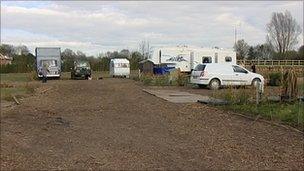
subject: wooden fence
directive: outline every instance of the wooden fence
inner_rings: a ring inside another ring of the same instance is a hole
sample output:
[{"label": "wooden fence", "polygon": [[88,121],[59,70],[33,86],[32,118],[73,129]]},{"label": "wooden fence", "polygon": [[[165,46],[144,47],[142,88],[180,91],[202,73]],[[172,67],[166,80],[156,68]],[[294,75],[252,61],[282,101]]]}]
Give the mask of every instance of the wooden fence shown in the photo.
[{"label": "wooden fence", "polygon": [[253,62],[255,65],[270,66],[304,66],[304,60],[237,60],[237,64],[242,64],[246,66],[251,65]]}]

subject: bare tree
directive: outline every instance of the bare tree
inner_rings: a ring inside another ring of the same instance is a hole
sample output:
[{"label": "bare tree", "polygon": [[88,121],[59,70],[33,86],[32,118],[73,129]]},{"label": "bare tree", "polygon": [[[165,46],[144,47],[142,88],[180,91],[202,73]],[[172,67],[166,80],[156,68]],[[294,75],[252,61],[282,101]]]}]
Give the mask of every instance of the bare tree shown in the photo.
[{"label": "bare tree", "polygon": [[237,54],[237,58],[239,59],[243,59],[247,57],[249,50],[250,46],[242,39],[240,40],[238,40],[234,46],[234,50],[235,50]]},{"label": "bare tree", "polygon": [[139,45],[139,51],[142,55],[144,59],[147,59],[150,55],[151,48],[150,46],[150,42],[148,41],[144,41],[144,40],[140,42]]},{"label": "bare tree", "polygon": [[283,54],[287,51],[292,49],[298,42],[298,36],[299,36],[301,32],[301,28],[296,21],[291,15],[289,11],[285,11],[285,13],[273,13],[272,16],[270,23],[267,24],[267,33],[268,31],[267,39],[268,43],[278,52],[282,54]]}]

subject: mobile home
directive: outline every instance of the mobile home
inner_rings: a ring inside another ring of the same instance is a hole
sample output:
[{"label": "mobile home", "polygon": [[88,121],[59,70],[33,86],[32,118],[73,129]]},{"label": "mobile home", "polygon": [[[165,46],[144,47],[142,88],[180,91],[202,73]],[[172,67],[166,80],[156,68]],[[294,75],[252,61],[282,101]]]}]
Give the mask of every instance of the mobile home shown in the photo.
[{"label": "mobile home", "polygon": [[128,60],[124,58],[119,58],[115,59],[111,59],[110,64],[110,76],[113,77],[118,76],[122,76],[128,78],[129,78],[130,72],[130,67],[129,60]]},{"label": "mobile home", "polygon": [[45,66],[47,67],[49,71],[47,75],[47,77],[57,77],[59,78],[61,74],[61,55],[60,48],[46,47],[37,47],[35,50],[36,60],[36,64],[38,77],[42,77],[41,72],[43,66]]},{"label": "mobile home", "polygon": [[209,63],[236,64],[236,54],[233,50],[216,48],[203,48],[183,46],[178,46],[174,47],[169,47],[153,48],[152,52],[148,59],[148,60],[152,61],[155,65],[165,64],[179,68],[183,72],[189,72],[196,67],[196,65],[204,63]]}]

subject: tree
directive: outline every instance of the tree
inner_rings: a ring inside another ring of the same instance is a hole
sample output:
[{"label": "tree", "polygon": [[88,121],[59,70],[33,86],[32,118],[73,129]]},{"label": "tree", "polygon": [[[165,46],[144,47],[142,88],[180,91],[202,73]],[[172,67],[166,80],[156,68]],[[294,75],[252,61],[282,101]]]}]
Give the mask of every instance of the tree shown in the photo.
[{"label": "tree", "polygon": [[66,49],[61,53],[62,61],[62,70],[66,72],[66,71],[70,71],[70,68],[72,68],[74,64],[73,63],[76,58],[76,54],[73,50],[66,48],[68,49]]},{"label": "tree", "polygon": [[131,54],[130,63],[130,68],[131,70],[135,70],[139,68],[139,62],[141,61],[142,57],[141,53],[137,51],[136,51]]},{"label": "tree", "polygon": [[6,44],[1,44],[0,49],[0,53],[7,56],[13,56],[15,54],[15,50],[14,46]]},{"label": "tree", "polygon": [[255,51],[256,50],[255,47],[251,46],[250,47],[248,50],[248,59],[250,59],[251,60],[256,58],[257,57]]},{"label": "tree", "polygon": [[243,59],[247,57],[249,49],[250,48],[248,44],[242,39],[243,40],[238,40],[234,46],[234,50],[236,51],[237,55],[237,59]]},{"label": "tree", "polygon": [[303,45],[299,48],[298,53],[298,59],[303,60],[304,60],[304,45]]},{"label": "tree", "polygon": [[275,12],[272,15],[271,21],[266,26],[268,34],[266,38],[269,44],[274,47],[275,50],[281,54],[283,54],[287,51],[293,49],[294,45],[298,44],[298,36],[299,36],[301,32],[301,28],[294,18],[291,15],[289,11],[285,11],[285,13]]},{"label": "tree", "polygon": [[124,58],[129,58],[130,56],[130,51],[128,49],[124,49],[120,51],[119,56],[119,57]]},{"label": "tree", "polygon": [[16,50],[14,50],[16,54],[21,55],[28,55],[29,53],[29,52],[28,48],[24,45],[19,45],[21,46],[18,46],[14,48]]},{"label": "tree", "polygon": [[255,46],[253,52],[254,50],[254,58],[252,59],[268,59],[272,58],[273,54],[273,50],[269,44],[265,43],[263,44],[259,44]]},{"label": "tree", "polygon": [[139,51],[142,55],[143,59],[147,59],[150,55],[151,49],[149,41],[144,41],[144,40],[140,42],[139,45]]}]

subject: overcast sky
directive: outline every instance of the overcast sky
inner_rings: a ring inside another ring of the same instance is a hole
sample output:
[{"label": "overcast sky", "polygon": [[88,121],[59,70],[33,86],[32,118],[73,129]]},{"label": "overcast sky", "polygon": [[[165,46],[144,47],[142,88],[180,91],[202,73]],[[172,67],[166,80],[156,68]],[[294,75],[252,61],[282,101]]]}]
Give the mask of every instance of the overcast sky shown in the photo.
[{"label": "overcast sky", "polygon": [[[52,46],[82,51],[89,55],[97,55],[98,53],[126,48],[133,50],[137,50],[140,40],[149,40],[152,46],[178,45],[183,44],[197,46],[210,47],[217,46],[225,48],[232,48],[234,41],[234,27],[236,26],[238,39],[243,39],[251,45],[254,45],[265,42],[266,30],[266,25],[270,20],[272,12],[283,12],[288,9],[303,29],[303,1],[261,1],[257,2],[225,1],[195,1],[191,2],[175,1],[162,2],[158,1],[153,1],[149,2],[145,1],[127,1],[123,2],[113,1],[56,1],[49,2],[45,1],[28,2],[14,1],[1,1],[1,43],[6,43],[16,45],[27,45],[32,52],[36,46]],[[299,40],[303,45],[303,33]]]}]

